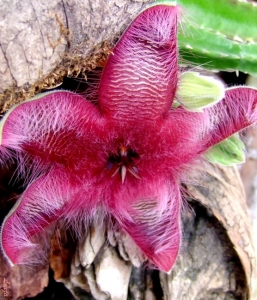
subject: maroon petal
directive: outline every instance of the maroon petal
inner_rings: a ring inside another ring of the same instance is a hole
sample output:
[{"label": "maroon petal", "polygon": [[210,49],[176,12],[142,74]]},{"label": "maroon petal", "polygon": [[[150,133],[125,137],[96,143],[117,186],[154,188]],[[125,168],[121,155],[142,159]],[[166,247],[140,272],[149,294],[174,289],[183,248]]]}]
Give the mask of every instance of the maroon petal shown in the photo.
[{"label": "maroon petal", "polygon": [[[33,99],[19,105],[10,110],[1,122],[0,133],[0,152],[3,156],[7,156],[7,149],[16,150],[20,159],[25,152],[36,161],[34,164],[38,163],[37,159],[41,159],[41,165],[48,166],[53,164],[57,165],[61,165],[67,168],[76,169],[81,160],[87,158],[88,154],[87,151],[91,143],[92,139],[96,134],[99,123],[101,123],[98,109],[92,104],[80,96],[70,92],[61,91],[44,94],[39,98]],[[85,160],[84,166],[88,163]]]},{"label": "maroon petal", "polygon": [[102,76],[99,92],[99,107],[103,113],[119,120],[125,121],[139,118],[140,119],[157,118],[166,113],[170,109],[174,96],[177,84],[177,20],[179,9],[177,6],[156,5],[142,12],[130,26],[121,39],[110,56]]},{"label": "maroon petal", "polygon": [[[158,144],[162,144],[162,152],[163,156],[161,166],[155,166],[160,169],[167,164],[167,168],[175,178],[180,178],[184,170],[183,165],[188,167],[199,158],[199,152],[201,152],[203,148],[202,138],[210,124],[209,116],[207,112],[190,112],[181,107],[178,107],[170,112],[170,116],[163,121],[161,135],[163,141]],[[156,150],[159,145],[155,145]],[[152,156],[156,158],[156,155]]]},{"label": "maroon petal", "polygon": [[236,88],[231,88],[226,91],[224,99],[208,110],[210,115],[210,118],[213,124],[209,132],[207,132],[205,144],[205,150],[227,138],[237,132],[251,125],[257,121],[257,90],[252,88],[246,87],[234,87]]},{"label": "maroon petal", "polygon": [[116,197],[120,201],[116,203],[115,212],[115,217],[118,221],[123,229],[128,233],[142,251],[155,266],[159,269],[167,272],[172,268],[176,260],[179,251],[181,238],[180,219],[180,193],[178,185],[172,182],[165,182],[157,179],[153,182],[148,182],[138,190],[134,189],[134,199],[129,198],[122,193]]},{"label": "maroon petal", "polygon": [[11,265],[21,263],[27,263],[29,264],[38,263],[42,252],[41,247],[37,247],[37,244],[33,243],[34,236],[42,232],[48,226],[59,218],[62,214],[65,205],[72,196],[72,191],[74,191],[68,178],[61,172],[52,171],[47,175],[42,176],[29,186],[22,195],[12,210],[8,214],[3,223],[1,231],[1,241],[3,252]]}]

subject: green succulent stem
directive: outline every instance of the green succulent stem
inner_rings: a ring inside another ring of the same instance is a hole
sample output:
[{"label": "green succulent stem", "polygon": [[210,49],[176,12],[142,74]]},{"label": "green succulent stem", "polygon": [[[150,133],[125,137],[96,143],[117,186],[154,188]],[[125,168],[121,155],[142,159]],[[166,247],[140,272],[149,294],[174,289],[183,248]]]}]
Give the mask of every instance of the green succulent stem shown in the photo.
[{"label": "green succulent stem", "polygon": [[[177,2],[182,8],[183,13],[181,20],[182,28],[179,32],[178,36],[180,53],[184,60],[194,65],[201,66],[216,71],[222,70],[227,71],[241,71],[253,75],[257,77],[257,3],[249,1],[245,2],[236,0],[178,0]],[[170,1],[159,0],[157,3],[169,3]]]}]

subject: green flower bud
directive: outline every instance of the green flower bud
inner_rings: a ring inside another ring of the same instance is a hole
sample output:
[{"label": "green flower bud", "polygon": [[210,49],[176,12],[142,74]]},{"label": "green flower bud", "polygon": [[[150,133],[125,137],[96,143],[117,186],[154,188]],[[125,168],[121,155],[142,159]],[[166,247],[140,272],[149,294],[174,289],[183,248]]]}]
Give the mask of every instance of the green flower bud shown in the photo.
[{"label": "green flower bud", "polygon": [[232,136],[212,147],[207,153],[206,151],[205,158],[208,160],[213,163],[217,163],[228,166],[229,166],[246,162],[245,161],[245,152],[244,154],[245,147],[244,143],[239,138],[238,134],[236,134]]},{"label": "green flower bud", "polygon": [[212,77],[208,76],[201,75],[197,72],[185,72],[180,75],[178,82],[178,87],[175,98],[180,102],[181,106],[190,111],[201,112],[203,108],[205,108],[213,105],[219,101],[224,97],[225,93],[225,89],[222,83],[218,80]]}]

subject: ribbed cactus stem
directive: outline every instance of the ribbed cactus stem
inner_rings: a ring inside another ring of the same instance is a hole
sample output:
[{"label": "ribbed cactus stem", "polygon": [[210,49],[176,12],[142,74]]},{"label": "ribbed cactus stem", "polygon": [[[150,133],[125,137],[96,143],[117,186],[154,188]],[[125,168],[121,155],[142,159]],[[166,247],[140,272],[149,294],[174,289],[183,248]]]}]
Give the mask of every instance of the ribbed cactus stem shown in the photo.
[{"label": "ribbed cactus stem", "polygon": [[179,44],[180,52],[185,61],[189,61],[196,65],[202,66],[215,71],[221,70],[228,71],[240,71],[257,76],[257,3],[249,1],[215,0],[177,0],[178,4],[183,8],[182,24],[183,29],[179,33]]}]

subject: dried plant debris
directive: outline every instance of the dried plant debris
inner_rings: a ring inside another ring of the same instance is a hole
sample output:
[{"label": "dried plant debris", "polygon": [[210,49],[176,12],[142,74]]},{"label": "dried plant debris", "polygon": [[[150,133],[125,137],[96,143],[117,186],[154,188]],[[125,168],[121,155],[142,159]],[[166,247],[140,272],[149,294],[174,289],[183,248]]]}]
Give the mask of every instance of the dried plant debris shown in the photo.
[{"label": "dried plant debris", "polygon": [[9,108],[15,104],[21,103],[25,100],[30,98],[39,93],[43,91],[55,88],[62,84],[64,77],[76,77],[80,76],[86,80],[87,78],[86,73],[91,71],[98,67],[103,67],[108,57],[111,52],[112,43],[106,41],[96,46],[92,50],[90,56],[84,57],[80,52],[80,48],[84,47],[83,43],[74,50],[75,51],[65,53],[63,59],[61,63],[52,73],[47,76],[43,78],[33,85],[26,84],[21,87],[13,86],[6,90],[0,96],[0,113],[5,113]]}]

